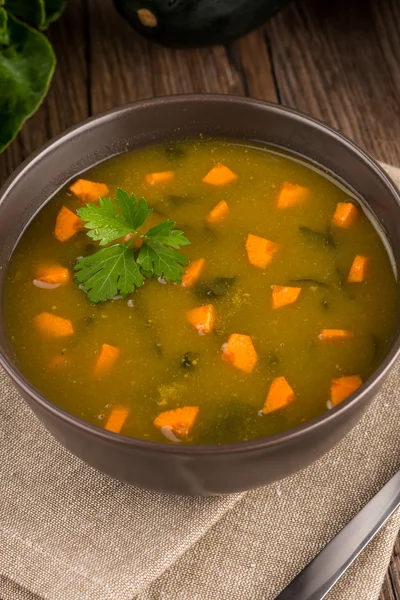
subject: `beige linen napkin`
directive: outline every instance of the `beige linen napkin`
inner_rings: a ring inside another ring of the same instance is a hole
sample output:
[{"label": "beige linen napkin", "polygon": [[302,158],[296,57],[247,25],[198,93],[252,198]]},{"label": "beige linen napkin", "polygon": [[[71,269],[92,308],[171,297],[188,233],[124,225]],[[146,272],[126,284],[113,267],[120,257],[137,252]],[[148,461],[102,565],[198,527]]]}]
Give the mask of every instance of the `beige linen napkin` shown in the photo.
[{"label": "beige linen napkin", "polygon": [[[166,496],[130,487],[95,471],[70,454],[47,433],[12,387],[6,375],[0,371],[0,600],[271,600],[384,484],[400,467],[400,364],[396,365],[388,381],[359,425],[330,453],[302,472],[263,489],[221,498],[185,498]],[[377,600],[400,523],[398,511],[329,596],[329,600]],[[400,170],[387,167],[393,177],[400,183]]]}]

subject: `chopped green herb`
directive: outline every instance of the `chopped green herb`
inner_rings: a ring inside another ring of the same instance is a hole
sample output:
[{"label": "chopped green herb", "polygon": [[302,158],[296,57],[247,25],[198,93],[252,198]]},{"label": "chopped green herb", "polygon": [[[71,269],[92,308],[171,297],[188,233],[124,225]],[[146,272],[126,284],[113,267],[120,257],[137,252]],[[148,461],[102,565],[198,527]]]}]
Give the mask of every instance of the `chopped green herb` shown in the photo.
[{"label": "chopped green herb", "polygon": [[336,243],[333,237],[332,233],[328,227],[326,232],[320,232],[304,226],[300,226],[299,230],[301,234],[313,241],[322,243],[326,247],[329,249],[336,249]]},{"label": "chopped green herb", "polygon": [[89,236],[104,246],[118,240],[127,235],[134,236],[128,242],[115,244],[80,259],[75,266],[75,279],[87,293],[91,302],[95,303],[109,300],[119,294],[125,296],[143,285],[145,277],[164,277],[165,281],[181,282],[184,266],[188,264],[185,256],[175,250],[189,243],[181,230],[174,229],[175,223],[167,220],[149,230],[141,236],[142,246],[136,259],[133,246],[134,238],[138,236],[138,228],[142,226],[151,212],[144,198],[137,200],[134,195],[118,189],[114,200],[101,198],[98,205],[89,204],[77,211],[78,215],[84,221]]}]

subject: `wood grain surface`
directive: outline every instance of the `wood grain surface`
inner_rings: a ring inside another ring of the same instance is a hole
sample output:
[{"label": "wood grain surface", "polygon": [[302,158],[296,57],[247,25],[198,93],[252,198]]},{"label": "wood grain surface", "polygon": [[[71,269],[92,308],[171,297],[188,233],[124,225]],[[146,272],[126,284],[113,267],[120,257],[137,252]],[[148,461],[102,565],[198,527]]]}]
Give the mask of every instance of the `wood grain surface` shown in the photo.
[{"label": "wood grain surface", "polygon": [[[311,115],[342,131],[379,160],[400,165],[400,2],[396,0],[300,0],[294,1],[274,17],[263,27],[242,39],[224,46],[186,51],[161,48],[136,36],[129,26],[117,14],[109,0],[68,0],[68,7],[61,20],[51,27],[49,34],[58,58],[58,65],[49,94],[37,114],[31,118],[15,141],[0,157],[0,183],[4,182],[21,161],[50,138],[90,115],[128,101],[159,95],[194,92],[220,92],[261,98],[293,107]],[[382,590],[380,600],[400,600],[400,545],[398,541]]]}]

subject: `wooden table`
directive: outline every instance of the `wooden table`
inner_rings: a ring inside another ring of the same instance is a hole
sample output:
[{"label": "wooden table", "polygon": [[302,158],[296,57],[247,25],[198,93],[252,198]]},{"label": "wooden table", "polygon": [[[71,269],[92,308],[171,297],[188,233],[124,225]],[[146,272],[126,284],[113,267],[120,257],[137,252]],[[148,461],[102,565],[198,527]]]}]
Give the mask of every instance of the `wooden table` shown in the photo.
[{"label": "wooden table", "polygon": [[[396,0],[295,0],[259,30],[236,42],[223,46],[200,50],[178,51],[164,49],[138,38],[114,10],[110,0],[68,0],[68,8],[60,21],[52,26],[49,34],[58,58],[58,66],[48,97],[40,110],[26,125],[16,140],[0,158],[0,183],[33,151],[50,138],[88,116],[116,105],[141,98],[169,94],[193,92],[218,92],[257,97],[291,106],[320,119],[349,136],[379,160],[400,165],[400,3]],[[400,546],[398,542],[379,600],[400,600]]]}]

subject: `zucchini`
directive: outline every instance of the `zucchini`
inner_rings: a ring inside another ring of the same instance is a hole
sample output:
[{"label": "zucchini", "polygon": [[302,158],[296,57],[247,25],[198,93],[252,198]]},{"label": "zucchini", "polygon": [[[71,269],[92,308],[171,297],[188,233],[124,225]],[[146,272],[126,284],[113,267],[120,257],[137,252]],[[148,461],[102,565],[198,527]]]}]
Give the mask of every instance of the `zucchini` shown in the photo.
[{"label": "zucchini", "polygon": [[118,11],[130,24],[137,31],[144,36],[163,45],[173,47],[195,47],[226,43],[244,35],[253,29],[261,25],[275,12],[288,1],[286,0],[113,0]]}]

